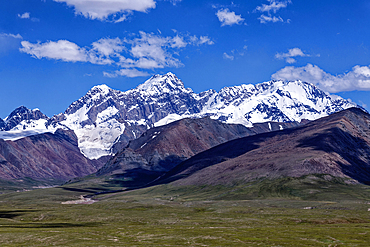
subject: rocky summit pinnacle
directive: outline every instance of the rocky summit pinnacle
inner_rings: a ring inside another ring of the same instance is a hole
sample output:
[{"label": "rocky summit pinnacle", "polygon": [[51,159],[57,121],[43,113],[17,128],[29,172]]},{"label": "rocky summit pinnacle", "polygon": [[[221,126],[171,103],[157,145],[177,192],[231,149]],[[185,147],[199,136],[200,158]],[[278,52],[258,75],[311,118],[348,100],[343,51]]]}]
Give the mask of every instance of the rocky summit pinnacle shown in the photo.
[{"label": "rocky summit pinnacle", "polygon": [[145,91],[152,94],[168,93],[172,93],[180,91],[187,91],[184,86],[183,82],[175,75],[170,72],[164,75],[155,75],[145,82],[144,83],[139,85],[136,89],[140,90]]},{"label": "rocky summit pinnacle", "polygon": [[17,127],[18,125],[18,129],[25,129],[29,127],[37,125],[36,121],[39,120],[46,120],[40,122],[46,123],[44,122],[49,118],[45,115],[38,109],[31,110],[24,106],[21,106],[17,108],[5,119],[5,125],[4,130],[6,131],[11,130]]},{"label": "rocky summit pinnacle", "polygon": [[110,87],[105,84],[101,84],[101,85],[94,86],[91,90],[90,88],[90,92],[93,94],[99,93],[107,95],[105,94],[107,94],[111,91],[109,90],[113,90]]}]

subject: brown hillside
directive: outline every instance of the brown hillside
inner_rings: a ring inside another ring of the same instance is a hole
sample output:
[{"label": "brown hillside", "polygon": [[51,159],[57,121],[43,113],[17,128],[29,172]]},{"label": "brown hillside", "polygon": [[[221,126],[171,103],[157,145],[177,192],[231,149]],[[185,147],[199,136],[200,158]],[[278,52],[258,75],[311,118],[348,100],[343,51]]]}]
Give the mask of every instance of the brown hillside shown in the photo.
[{"label": "brown hillside", "polygon": [[225,184],[249,181],[259,178],[297,177],[308,174],[329,174],[334,176],[350,178],[363,183],[370,183],[370,115],[357,108],[352,108],[312,122],[301,127],[242,138],[225,143],[197,155],[185,161],[160,178],[156,183],[165,183],[173,181],[175,185]]},{"label": "brown hillside", "polygon": [[88,175],[97,171],[103,165],[97,160],[92,161],[83,156],[80,151],[77,144],[77,138],[73,131],[67,131],[59,129],[54,134],[50,133],[41,134],[23,138],[16,141],[5,141],[0,138],[0,178],[7,179],[17,179],[26,177],[36,179],[46,179],[65,180]]},{"label": "brown hillside", "polygon": [[96,173],[99,176],[114,176],[115,178],[128,179],[134,183],[122,183],[123,186],[144,184],[156,178],[162,174],[168,171],[185,160],[199,153],[225,142],[242,137],[256,134],[256,133],[269,131],[296,126],[298,123],[261,123],[252,128],[247,128],[241,125],[227,124],[221,122],[210,118],[204,118],[200,119],[184,119],[159,127],[150,129],[139,138],[130,142],[128,146],[116,155]]}]

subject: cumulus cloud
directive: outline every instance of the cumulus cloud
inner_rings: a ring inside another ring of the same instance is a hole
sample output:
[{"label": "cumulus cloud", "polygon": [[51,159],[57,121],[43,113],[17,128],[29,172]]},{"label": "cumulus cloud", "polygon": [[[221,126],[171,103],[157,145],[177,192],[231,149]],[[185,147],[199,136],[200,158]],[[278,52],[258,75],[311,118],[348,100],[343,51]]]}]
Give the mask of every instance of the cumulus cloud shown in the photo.
[{"label": "cumulus cloud", "polygon": [[307,57],[311,56],[309,54],[305,54],[300,48],[291,48],[293,49],[288,49],[290,50],[286,53],[277,53],[275,56],[275,58],[280,59],[285,59],[286,62],[290,64],[297,62],[295,61],[297,60],[293,58],[296,57]]},{"label": "cumulus cloud", "polygon": [[[272,12],[276,15],[277,11],[283,8],[286,8],[291,2],[291,0],[280,1],[276,0],[266,0],[270,3],[268,4],[262,4],[262,6],[258,6],[255,10],[263,13],[263,12],[267,12],[267,15],[262,14],[258,19],[260,20],[260,23],[264,23],[273,22],[273,23],[280,22],[284,22],[284,20],[280,17],[274,16],[270,13]],[[286,22],[290,23],[290,19]]]},{"label": "cumulus cloud", "polygon": [[21,44],[24,47],[19,50],[22,52],[27,53],[38,59],[45,58],[60,60],[68,62],[84,62],[88,61],[89,57],[86,50],[71,42],[66,40],[60,40],[56,42],[51,41],[41,44],[42,43],[33,44],[27,41],[22,41]]},{"label": "cumulus cloud", "polygon": [[135,67],[149,69],[155,68],[174,67],[179,67],[183,65],[178,59],[173,57],[173,53],[170,52],[170,48],[174,48],[172,44],[176,44],[179,36],[173,37],[163,37],[158,35],[150,34],[144,32],[140,32],[140,37],[126,42],[132,45],[130,51],[132,57],[137,60],[132,63],[131,60],[121,63],[121,67]]},{"label": "cumulus cloud", "polygon": [[231,12],[227,7],[226,9],[222,9],[217,12],[216,15],[221,23],[221,26],[225,26],[227,25],[232,26],[230,25],[238,24],[238,25],[244,22],[245,19],[240,16],[242,15],[236,15],[235,12]]},{"label": "cumulus cloud", "polygon": [[69,7],[70,6],[74,7],[75,13],[91,19],[106,20],[110,17],[112,17],[118,22],[125,20],[127,15],[133,12],[131,11],[145,12],[156,7],[156,2],[153,0],[53,0],[56,2],[66,3]]},{"label": "cumulus cloud", "polygon": [[187,46],[187,44],[184,40],[184,38],[177,35],[177,36],[172,39],[172,42],[171,47],[174,48],[183,48]]},{"label": "cumulus cloud", "polygon": [[92,49],[90,49],[88,53],[89,57],[89,62],[96,64],[112,64],[116,62],[110,57],[114,58],[119,56],[119,54],[126,48],[123,46],[123,42],[121,39],[117,38],[113,39],[108,38],[104,38],[92,43]]},{"label": "cumulus cloud", "polygon": [[130,77],[147,75],[147,73],[136,69],[154,69],[168,67],[178,67],[183,66],[182,62],[174,56],[178,55],[180,50],[190,45],[196,46],[214,44],[208,36],[194,36],[177,34],[173,37],[169,36],[165,37],[151,33],[139,32],[139,35],[130,36],[130,39],[126,38],[122,39],[118,38],[104,38],[92,43],[90,47],[81,47],[74,43],[66,40],[50,41],[43,43],[31,43],[28,41],[22,41],[20,51],[29,54],[35,58],[40,59],[44,58],[69,62],[88,62],[94,64],[115,66],[122,68],[112,73],[104,73],[107,77],[126,76]]},{"label": "cumulus cloud", "polygon": [[354,66],[351,71],[340,75],[333,75],[326,72],[317,66],[310,64],[305,65],[307,66],[301,67],[288,66],[278,71],[272,75],[272,79],[277,80],[300,80],[304,81],[309,82],[328,92],[333,93],[341,92],[345,91],[364,90],[370,90],[370,66]]}]

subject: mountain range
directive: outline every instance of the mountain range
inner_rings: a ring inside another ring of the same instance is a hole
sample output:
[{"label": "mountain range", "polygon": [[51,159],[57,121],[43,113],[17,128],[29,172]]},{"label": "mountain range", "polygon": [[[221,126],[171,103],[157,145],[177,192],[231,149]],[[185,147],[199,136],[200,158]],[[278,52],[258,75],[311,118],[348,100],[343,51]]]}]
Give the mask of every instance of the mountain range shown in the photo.
[{"label": "mountain range", "polygon": [[325,93],[311,84],[300,81],[285,82],[281,81],[272,81],[254,85],[246,85],[224,88],[218,92],[211,90],[198,94],[189,89],[172,72],[162,76],[154,76],[136,88],[125,92],[114,90],[105,85],[95,86],[84,96],[70,105],[65,112],[49,118],[38,109],[31,110],[21,106],[0,122],[0,178],[8,180],[31,179],[48,184],[54,184],[89,175],[96,178],[128,188],[133,188],[170,182],[174,185],[230,184],[248,182],[258,179],[274,179],[284,177],[297,177],[309,174],[325,174],[346,179],[354,183],[370,183],[370,115],[360,107],[350,101]]},{"label": "mountain range", "polygon": [[254,135],[236,139],[219,145],[191,157],[178,165],[150,185],[172,182],[172,186],[201,185],[226,185],[241,184],[261,179],[276,179],[284,177],[301,177],[307,175],[325,174],[329,180],[335,177],[344,178],[349,183],[359,183],[370,184],[370,115],[359,108],[351,108],[311,122],[304,125],[288,129]]},{"label": "mountain range", "polygon": [[73,130],[77,138],[78,146],[84,156],[90,159],[96,159],[119,152],[133,140],[139,137],[150,128],[165,125],[179,119],[211,117],[224,123],[241,124],[247,127],[251,127],[260,122],[300,122],[304,120],[314,120],[351,107],[360,107],[350,101],[345,100],[337,96],[327,94],[310,83],[299,81],[286,82],[282,81],[271,81],[253,85],[243,85],[223,88],[218,92],[211,90],[199,93],[185,87],[181,80],[171,73],[163,75],[155,75],[134,89],[124,92],[112,89],[105,85],[95,86],[82,97],[70,105],[64,112],[50,118],[43,114],[38,109],[30,110],[23,106],[16,109],[5,120],[0,120],[0,138],[7,140],[16,140],[24,137],[47,132],[53,133],[58,129]]}]

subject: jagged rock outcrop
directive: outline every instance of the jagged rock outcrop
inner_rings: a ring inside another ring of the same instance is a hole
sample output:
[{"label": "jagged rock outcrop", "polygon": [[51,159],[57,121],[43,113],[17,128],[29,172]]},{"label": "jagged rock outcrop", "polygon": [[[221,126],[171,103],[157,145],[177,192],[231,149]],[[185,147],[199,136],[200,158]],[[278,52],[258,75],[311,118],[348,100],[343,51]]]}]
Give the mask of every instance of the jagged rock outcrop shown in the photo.
[{"label": "jagged rock outcrop", "polygon": [[0,131],[6,130],[5,129],[5,127],[6,125],[3,119],[0,118]]}]

